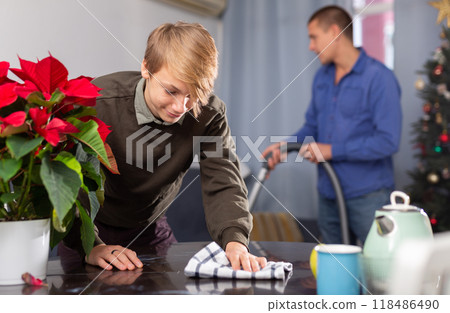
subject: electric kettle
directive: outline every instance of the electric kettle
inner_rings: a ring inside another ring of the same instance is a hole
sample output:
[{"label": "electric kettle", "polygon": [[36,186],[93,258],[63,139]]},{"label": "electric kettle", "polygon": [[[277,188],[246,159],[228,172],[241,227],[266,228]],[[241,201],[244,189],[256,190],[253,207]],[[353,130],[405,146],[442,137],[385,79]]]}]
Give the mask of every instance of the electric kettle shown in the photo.
[{"label": "electric kettle", "polygon": [[[391,204],[384,206],[376,211],[374,220],[367,237],[363,249],[362,262],[368,290],[371,294],[382,294],[386,289],[395,253],[404,242],[411,240],[433,240],[433,235],[431,225],[427,214],[421,209],[414,206],[410,205],[410,200],[408,195],[400,191],[393,191],[390,196]],[[396,197],[403,198],[403,203],[396,203]]]}]

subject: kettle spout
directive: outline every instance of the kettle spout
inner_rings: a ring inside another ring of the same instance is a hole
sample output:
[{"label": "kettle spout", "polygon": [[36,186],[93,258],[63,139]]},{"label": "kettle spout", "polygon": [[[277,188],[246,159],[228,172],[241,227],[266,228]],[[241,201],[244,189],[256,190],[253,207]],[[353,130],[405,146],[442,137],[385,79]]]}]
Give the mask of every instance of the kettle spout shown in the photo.
[{"label": "kettle spout", "polygon": [[383,216],[378,216],[375,218],[375,222],[377,227],[377,230],[378,234],[383,236],[387,235],[393,231],[394,229],[394,223],[392,219],[387,216],[381,215]]}]

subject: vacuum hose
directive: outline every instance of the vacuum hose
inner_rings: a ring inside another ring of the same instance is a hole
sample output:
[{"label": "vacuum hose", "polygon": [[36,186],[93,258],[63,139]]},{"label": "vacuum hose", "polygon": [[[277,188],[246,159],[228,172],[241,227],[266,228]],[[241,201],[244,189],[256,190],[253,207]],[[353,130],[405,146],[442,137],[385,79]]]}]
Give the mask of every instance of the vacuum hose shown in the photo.
[{"label": "vacuum hose", "polygon": [[[341,186],[336,174],[333,168],[329,162],[320,162],[319,164],[324,168],[327,174],[330,179],[334,189],[336,196],[336,200],[338,207],[339,211],[342,239],[344,244],[350,244],[349,232],[347,214],[346,208]],[[251,211],[256,201],[257,196],[269,170],[267,161],[265,162],[262,168],[258,174],[257,181],[254,185],[252,190],[249,195],[249,207]],[[283,152],[289,153],[294,151],[298,153],[303,145],[299,143],[287,143],[282,146]],[[271,154],[270,152],[266,157],[266,159],[271,159]]]}]

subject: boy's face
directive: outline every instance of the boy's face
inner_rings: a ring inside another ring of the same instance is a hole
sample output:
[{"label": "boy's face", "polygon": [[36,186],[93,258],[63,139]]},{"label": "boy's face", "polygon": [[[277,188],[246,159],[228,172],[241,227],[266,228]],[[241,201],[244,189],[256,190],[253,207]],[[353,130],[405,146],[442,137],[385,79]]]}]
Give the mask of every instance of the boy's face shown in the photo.
[{"label": "boy's face", "polygon": [[154,116],[168,123],[175,123],[187,112],[193,107],[193,101],[190,97],[189,89],[187,84],[179,80],[164,66],[157,72],[152,75],[148,72],[143,61],[141,68],[141,74],[147,81],[144,93],[144,97],[148,107]]}]

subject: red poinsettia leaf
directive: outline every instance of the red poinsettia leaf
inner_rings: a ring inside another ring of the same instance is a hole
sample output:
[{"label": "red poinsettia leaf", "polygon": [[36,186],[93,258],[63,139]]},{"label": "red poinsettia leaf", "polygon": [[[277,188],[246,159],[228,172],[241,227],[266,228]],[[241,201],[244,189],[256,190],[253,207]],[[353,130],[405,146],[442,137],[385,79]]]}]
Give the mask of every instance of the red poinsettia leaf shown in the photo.
[{"label": "red poinsettia leaf", "polygon": [[7,83],[13,83],[14,81],[5,76],[6,77],[0,77],[0,85]]},{"label": "red poinsettia leaf", "polygon": [[3,121],[4,126],[11,125],[15,127],[22,126],[20,125],[24,124],[26,117],[26,113],[23,111],[18,111],[20,112],[15,112],[4,118],[1,118],[0,116],[0,121]]},{"label": "red poinsettia leaf", "polygon": [[1,62],[0,63],[0,77],[6,77],[8,72],[9,66],[10,66],[9,62],[3,61]]},{"label": "red poinsettia leaf", "polygon": [[68,72],[65,66],[57,59],[50,55],[37,63],[35,77],[37,81],[37,85],[40,87],[42,92],[47,92],[48,94],[52,94],[56,88],[60,88],[66,84],[68,76]]},{"label": "red poinsettia leaf", "polygon": [[105,143],[107,137],[111,131],[109,128],[111,127],[106,124],[101,120],[93,116],[85,116],[78,119],[82,120],[80,121],[86,122],[90,120],[94,120],[98,125],[98,132],[103,142]]},{"label": "red poinsettia leaf", "polygon": [[47,99],[48,95],[52,94],[55,89],[64,86],[67,80],[68,72],[64,65],[57,59],[50,55],[50,56],[36,63],[19,58],[20,61],[21,69],[9,69],[25,82],[30,81],[36,85],[38,89],[42,92]]},{"label": "red poinsettia leaf", "polygon": [[0,86],[0,108],[4,107],[11,104],[12,103],[17,99],[17,95],[15,91],[16,83],[9,83],[1,85]]},{"label": "red poinsettia leaf", "polygon": [[95,98],[101,95],[97,92],[101,89],[91,83],[87,78],[83,77],[81,78],[73,79],[67,82],[65,86],[63,87],[62,91],[65,95],[70,97],[85,98]]},{"label": "red poinsettia leaf", "polygon": [[[84,78],[88,80],[90,82],[95,78],[87,76],[81,75],[78,77],[74,79],[79,79]],[[100,91],[100,88],[99,89]]]},{"label": "red poinsettia leaf", "polygon": [[71,133],[77,133],[79,132],[78,128],[77,128],[68,122],[60,119],[58,118],[53,118],[48,124],[46,127],[47,131],[55,130],[59,133],[66,133],[64,134]]},{"label": "red poinsettia leaf", "polygon": [[34,276],[27,272],[27,273],[22,274],[22,279],[27,285],[36,286],[48,286],[42,280],[34,277]]},{"label": "red poinsettia leaf", "polygon": [[30,81],[27,80],[23,85],[17,85],[15,89],[16,94],[21,97],[25,99],[27,99],[30,94],[34,92],[40,92],[38,88],[35,84]]},{"label": "red poinsettia leaf", "polygon": [[66,105],[62,104],[57,104],[54,109],[55,114],[60,117],[69,112],[75,109],[74,106],[75,105],[69,104]]},{"label": "red poinsettia leaf", "polygon": [[49,113],[48,115],[46,108],[41,109],[39,108],[33,108],[29,109],[29,114],[32,119],[34,123],[34,126],[38,128],[41,128],[42,125],[46,124],[50,115]]},{"label": "red poinsettia leaf", "polygon": [[117,163],[111,148],[108,144],[109,143],[105,143],[105,148],[110,166],[108,166],[101,158],[100,160],[107,168],[111,173],[116,174],[120,174],[119,170],[118,169]]},{"label": "red poinsettia leaf", "polygon": [[10,80],[12,79],[7,78],[8,70],[10,65],[9,62],[4,61],[0,62],[0,85],[7,83],[10,83],[15,81]]},{"label": "red poinsettia leaf", "polygon": [[87,98],[71,97],[67,97],[63,99],[62,104],[71,104],[83,106],[87,106],[91,107],[96,105],[96,98]]},{"label": "red poinsettia leaf", "polygon": [[53,146],[57,146],[60,140],[60,136],[58,131],[56,130],[48,130],[45,128],[33,127],[34,130],[40,135],[49,143]]},{"label": "red poinsettia leaf", "polygon": [[37,85],[36,80],[35,82],[36,63],[22,59],[19,56],[19,59],[21,67],[20,69],[11,68],[10,70],[21,79],[24,81],[24,82],[28,80],[33,82],[33,83]]}]

